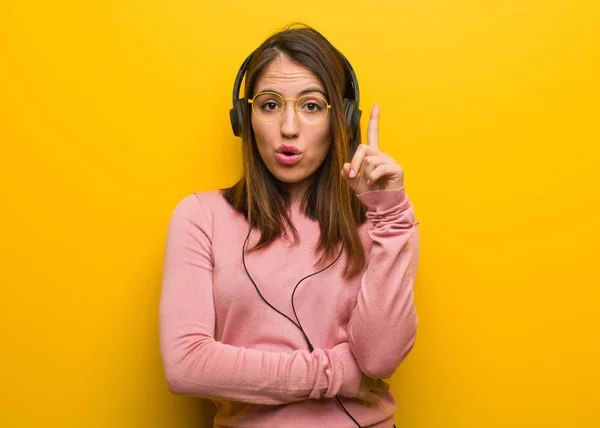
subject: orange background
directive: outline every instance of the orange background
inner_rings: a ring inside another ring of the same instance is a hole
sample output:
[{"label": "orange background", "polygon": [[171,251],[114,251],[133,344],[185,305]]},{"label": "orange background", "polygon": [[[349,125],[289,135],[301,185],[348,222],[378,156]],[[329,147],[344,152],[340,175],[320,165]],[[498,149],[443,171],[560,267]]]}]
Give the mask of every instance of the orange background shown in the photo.
[{"label": "orange background", "polygon": [[241,173],[240,141],[232,136],[228,119],[232,81],[244,57],[279,26],[298,20],[316,27],[351,60],[359,78],[365,117],[374,103],[381,104],[380,145],[405,168],[407,188],[421,223],[421,260],[416,292],[420,323],[416,347],[391,380],[398,403],[397,424],[401,428],[591,427],[600,426],[599,244],[600,238],[600,143],[599,139],[600,9],[597,2],[436,0],[417,2],[210,2],[125,0],[96,2],[8,0],[0,4],[0,264],[1,280],[0,427],[210,427],[212,405],[196,398],[173,396],[167,391],[158,349],[158,304],[167,221],[177,201],[189,193],[231,185]]}]

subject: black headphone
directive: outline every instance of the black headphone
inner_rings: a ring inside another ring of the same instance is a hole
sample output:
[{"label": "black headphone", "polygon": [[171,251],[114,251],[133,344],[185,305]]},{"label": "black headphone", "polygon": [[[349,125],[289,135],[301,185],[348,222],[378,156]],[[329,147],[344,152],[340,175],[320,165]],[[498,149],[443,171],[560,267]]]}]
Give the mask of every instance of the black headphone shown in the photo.
[{"label": "black headphone", "polygon": [[[354,71],[348,59],[340,52],[340,54],[344,60],[351,79],[350,81],[354,94],[353,98],[344,98],[345,120],[351,132],[351,139],[355,136],[358,130],[362,112],[359,108],[360,96],[358,82]],[[244,104],[245,98],[239,98],[239,93],[244,75],[247,69],[248,64],[254,52],[254,50],[245,60],[242,64],[238,72],[234,83],[232,101],[233,107],[230,111],[230,119],[233,132],[235,136],[241,136],[242,131]]]}]

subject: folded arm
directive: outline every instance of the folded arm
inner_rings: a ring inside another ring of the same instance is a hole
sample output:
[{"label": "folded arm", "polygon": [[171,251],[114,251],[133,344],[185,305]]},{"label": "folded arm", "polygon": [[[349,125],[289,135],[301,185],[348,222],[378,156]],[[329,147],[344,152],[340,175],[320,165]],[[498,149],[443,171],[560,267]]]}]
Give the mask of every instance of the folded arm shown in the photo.
[{"label": "folded arm", "polygon": [[212,238],[212,223],[197,195],[193,194],[183,199],[176,207],[171,217],[168,229],[159,313],[160,351],[169,389],[174,393],[260,404],[280,404],[312,398],[333,397],[338,394],[353,397],[358,390],[361,374],[347,341],[329,350],[317,349],[312,352],[300,350],[289,353],[266,352],[224,344],[214,339],[215,313],[212,290],[213,283]]}]

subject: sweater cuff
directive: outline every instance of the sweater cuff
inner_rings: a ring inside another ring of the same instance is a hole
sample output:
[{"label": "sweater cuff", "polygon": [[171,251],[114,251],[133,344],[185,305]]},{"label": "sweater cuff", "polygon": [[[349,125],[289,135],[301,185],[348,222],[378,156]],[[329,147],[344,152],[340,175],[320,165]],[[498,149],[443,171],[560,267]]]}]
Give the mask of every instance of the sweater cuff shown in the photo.
[{"label": "sweater cuff", "polygon": [[345,397],[355,397],[359,390],[362,375],[348,342],[345,342],[337,347],[336,352],[338,355],[342,364],[343,378],[341,386],[338,393]]},{"label": "sweater cuff", "polygon": [[381,190],[369,191],[357,194],[358,199],[366,205],[368,212],[384,213],[392,209],[400,211],[404,211],[410,207],[410,203],[406,191],[405,186],[400,187],[402,188],[390,190]]}]

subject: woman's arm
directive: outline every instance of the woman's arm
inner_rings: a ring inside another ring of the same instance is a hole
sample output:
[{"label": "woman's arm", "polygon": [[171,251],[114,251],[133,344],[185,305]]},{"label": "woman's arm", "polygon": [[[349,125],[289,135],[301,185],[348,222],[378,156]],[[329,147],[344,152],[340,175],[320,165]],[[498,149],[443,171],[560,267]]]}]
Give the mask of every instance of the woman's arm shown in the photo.
[{"label": "woman's arm", "polygon": [[168,230],[159,314],[160,349],[169,390],[174,393],[212,398],[221,398],[250,403],[275,405],[312,398],[333,397],[338,394],[353,397],[359,389],[361,374],[348,343],[343,343],[329,350],[317,349],[313,352],[297,350],[291,353],[266,352],[223,344],[214,339],[215,313],[212,290],[213,267],[211,251],[212,227],[198,196],[194,194],[183,199],[176,207],[171,217]]},{"label": "woman's arm", "polygon": [[391,376],[398,366],[411,350],[415,342],[418,319],[414,303],[413,287],[416,274],[419,254],[419,236],[413,208],[409,201],[404,186],[395,190],[380,190],[366,192],[356,195],[367,207],[367,216],[373,226],[368,231],[372,245],[354,309],[349,324],[349,339],[352,351],[362,372],[368,376],[376,378],[385,378]]}]

